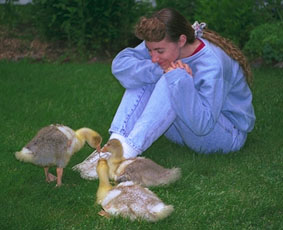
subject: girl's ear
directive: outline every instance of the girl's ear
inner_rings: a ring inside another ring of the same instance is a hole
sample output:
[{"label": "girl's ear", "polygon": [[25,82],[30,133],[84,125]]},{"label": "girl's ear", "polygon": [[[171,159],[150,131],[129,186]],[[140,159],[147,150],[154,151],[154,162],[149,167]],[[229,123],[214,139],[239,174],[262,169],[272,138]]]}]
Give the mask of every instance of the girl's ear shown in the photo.
[{"label": "girl's ear", "polygon": [[187,39],[186,35],[182,34],[183,35],[180,35],[178,43],[180,47],[182,47],[186,44],[187,40]]}]

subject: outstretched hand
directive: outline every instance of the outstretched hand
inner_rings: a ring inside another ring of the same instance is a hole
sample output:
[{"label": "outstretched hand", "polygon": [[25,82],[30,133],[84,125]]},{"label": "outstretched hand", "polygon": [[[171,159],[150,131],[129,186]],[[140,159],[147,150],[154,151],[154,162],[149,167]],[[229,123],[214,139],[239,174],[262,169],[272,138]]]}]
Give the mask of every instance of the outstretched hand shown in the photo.
[{"label": "outstretched hand", "polygon": [[186,72],[192,76],[193,76],[191,68],[186,64],[184,63],[180,60],[179,60],[175,62],[171,62],[169,67],[165,70],[163,71],[166,73],[177,68],[181,68],[185,70],[186,70]]}]

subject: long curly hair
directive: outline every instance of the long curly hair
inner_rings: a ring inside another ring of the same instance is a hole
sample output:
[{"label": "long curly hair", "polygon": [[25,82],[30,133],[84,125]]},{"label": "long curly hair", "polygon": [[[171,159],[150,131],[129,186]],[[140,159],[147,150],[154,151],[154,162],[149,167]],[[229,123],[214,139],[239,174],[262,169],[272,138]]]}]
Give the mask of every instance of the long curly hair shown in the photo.
[{"label": "long curly hair", "polygon": [[[180,35],[184,34],[187,38],[187,44],[192,44],[195,40],[195,34],[193,29],[191,23],[186,20],[179,12],[173,9],[169,8],[165,8],[156,12],[149,18],[141,17],[135,28],[135,34],[137,38],[148,41],[153,42],[158,42],[166,38],[170,41],[175,42],[179,40]],[[252,71],[248,62],[246,58],[240,49],[231,41],[221,36],[214,31],[208,29],[204,29],[202,37],[207,40],[219,47],[227,53],[230,57],[238,62],[242,68],[248,84],[251,86],[253,79]]]}]

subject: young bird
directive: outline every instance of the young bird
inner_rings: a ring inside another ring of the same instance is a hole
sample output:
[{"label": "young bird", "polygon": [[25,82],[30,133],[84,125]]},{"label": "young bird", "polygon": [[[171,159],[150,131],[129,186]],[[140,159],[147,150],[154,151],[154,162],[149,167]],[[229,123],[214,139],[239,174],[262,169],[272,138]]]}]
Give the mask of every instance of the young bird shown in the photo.
[{"label": "young bird", "polygon": [[97,191],[96,198],[97,196],[96,202],[101,205],[105,212],[110,215],[117,216],[121,216],[133,220],[138,219],[142,219],[153,222],[163,219],[170,215],[174,209],[172,205],[167,205],[162,202],[155,194],[148,189],[134,183],[130,181],[121,183],[114,187],[110,184],[109,179],[109,168],[106,159],[101,158],[98,162],[96,170],[99,178],[99,187]]},{"label": "young bird", "polygon": [[[15,157],[19,160],[25,162],[29,162],[39,166],[44,167],[45,176],[47,182],[55,181],[57,178],[57,182],[56,186],[61,186],[62,182],[63,168],[65,168],[69,161],[72,155],[77,152],[83,147],[86,141],[92,148],[96,148],[100,152],[100,147],[102,140],[101,136],[95,131],[88,128],[82,128],[76,131],[75,131],[68,127],[63,125],[51,125],[41,129],[31,141],[27,145],[23,147],[21,151],[15,153]],[[57,177],[48,172],[50,166],[56,166]]]},{"label": "young bird", "polygon": [[128,181],[132,181],[143,186],[155,186],[166,185],[174,182],[180,178],[181,172],[179,168],[175,168],[169,169],[165,168],[151,160],[143,157],[138,157],[126,159],[123,156],[123,149],[122,145],[120,141],[116,139],[112,139],[107,142],[107,144],[102,148],[102,152],[109,152],[112,154],[108,160],[109,168],[109,174],[110,178],[118,182]]}]

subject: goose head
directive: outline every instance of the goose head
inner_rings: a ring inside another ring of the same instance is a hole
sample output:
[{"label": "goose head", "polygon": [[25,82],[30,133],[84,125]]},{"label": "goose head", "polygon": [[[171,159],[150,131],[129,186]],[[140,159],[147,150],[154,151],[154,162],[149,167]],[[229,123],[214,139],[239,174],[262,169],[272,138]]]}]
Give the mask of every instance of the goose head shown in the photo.
[{"label": "goose head", "polygon": [[104,146],[101,151],[104,152],[110,152],[112,156],[116,158],[121,158],[122,160],[123,156],[123,148],[121,142],[117,139],[112,139],[108,141]]},{"label": "goose head", "polygon": [[84,142],[86,141],[90,147],[97,149],[98,152],[102,151],[100,146],[102,141],[102,136],[101,138],[100,134],[93,130],[88,128],[82,128],[76,131],[76,133],[77,137]]}]

